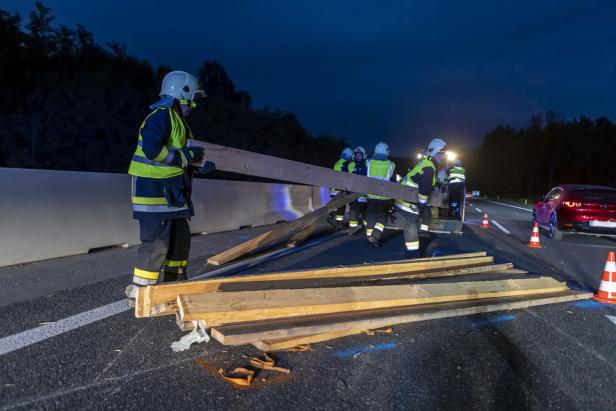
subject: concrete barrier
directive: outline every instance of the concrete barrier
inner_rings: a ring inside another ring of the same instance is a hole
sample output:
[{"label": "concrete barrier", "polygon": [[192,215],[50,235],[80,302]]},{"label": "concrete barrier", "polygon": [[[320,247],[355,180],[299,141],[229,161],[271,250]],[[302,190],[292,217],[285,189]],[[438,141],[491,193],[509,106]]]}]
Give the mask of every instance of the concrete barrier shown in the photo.
[{"label": "concrete barrier", "polygon": [[[0,266],[10,265],[64,256],[86,253],[92,249],[114,245],[139,243],[138,224],[132,218],[130,202],[130,176],[122,174],[76,172],[25,169],[0,168]],[[190,222],[192,233],[229,231],[245,226],[265,225],[297,218],[323,205],[329,198],[327,188],[294,185],[197,179],[194,186],[193,197],[196,215]]]}]

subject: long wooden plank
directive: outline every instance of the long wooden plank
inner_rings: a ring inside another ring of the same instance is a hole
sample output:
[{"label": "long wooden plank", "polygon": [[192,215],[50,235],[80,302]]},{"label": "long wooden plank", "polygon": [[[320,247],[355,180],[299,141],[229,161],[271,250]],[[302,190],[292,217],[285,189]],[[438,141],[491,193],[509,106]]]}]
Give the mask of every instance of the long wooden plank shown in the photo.
[{"label": "long wooden plank", "polygon": [[358,198],[359,194],[354,193],[348,194],[340,193],[324,206],[293,221],[277,224],[274,229],[262,234],[255,238],[247,241],[209,258],[208,263],[218,266],[241,257],[246,254],[265,247],[271,246],[284,241],[295,234],[304,230],[315,223],[319,219],[323,218],[333,211],[353,201]]},{"label": "long wooden plank", "polygon": [[301,345],[321,342],[353,335],[359,334],[367,330],[352,329],[354,330],[344,330],[304,336],[299,337],[278,339],[272,340],[256,341],[252,342],[252,345],[264,352],[271,352],[285,350]]},{"label": "long wooden plank", "polygon": [[[493,257],[489,256],[474,257],[475,253],[460,255],[456,258],[442,258],[407,260],[386,263],[364,264],[353,266],[327,268],[241,276],[194,281],[188,281],[142,287],[138,290],[136,301],[135,314],[137,318],[150,316],[153,308],[158,305],[174,302],[179,294],[189,294],[219,291],[223,284],[254,282],[295,280],[310,278],[319,278],[349,276],[372,275],[376,273],[383,274],[390,274],[406,272],[415,272],[433,270],[442,270],[448,268],[461,268],[471,266],[487,265],[493,263]],[[472,256],[467,259],[463,256]]]},{"label": "long wooden plank", "polygon": [[218,325],[242,322],[323,314],[429,303],[470,300],[506,296],[529,295],[567,290],[566,284],[547,277],[537,278],[431,284],[372,286],[366,287],[346,287],[310,289],[227,292],[200,294],[178,295],[178,308],[183,321],[204,320],[210,327]]},{"label": "long wooden plank", "polygon": [[501,297],[481,300],[417,305],[418,306],[389,308],[354,312],[314,316],[306,316],[301,318],[273,320],[260,322],[222,326],[211,329],[211,336],[224,345],[235,345],[248,344],[255,341],[297,338],[302,336],[349,330],[364,329],[372,329],[399,324],[436,319],[477,314],[505,310],[518,309],[536,306],[591,298],[593,293],[571,290],[533,296]]},{"label": "long wooden plank", "polygon": [[[340,190],[366,194],[370,194],[405,200],[411,202],[417,202],[417,190],[408,186],[349,173],[338,172],[331,169],[252,152],[195,140],[191,140],[189,144],[203,147],[205,151],[205,160],[214,161],[218,170],[299,183],[310,185],[330,187]],[[438,207],[444,205],[442,193],[433,193],[430,198],[431,205]]]}]

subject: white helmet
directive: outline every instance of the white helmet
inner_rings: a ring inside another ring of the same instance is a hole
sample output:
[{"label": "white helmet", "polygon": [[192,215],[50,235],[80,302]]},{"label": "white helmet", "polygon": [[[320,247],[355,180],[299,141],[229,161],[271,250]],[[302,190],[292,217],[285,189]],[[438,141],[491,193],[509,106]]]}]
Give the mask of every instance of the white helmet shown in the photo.
[{"label": "white helmet", "polygon": [[374,153],[377,154],[383,154],[389,156],[390,152],[389,146],[385,143],[381,142],[375,146]]},{"label": "white helmet", "polygon": [[353,152],[356,153],[356,152],[360,152],[362,153],[364,158],[366,158],[366,152],[364,148],[360,146],[359,146],[355,148]]},{"label": "white helmet", "polygon": [[348,147],[344,149],[341,154],[341,159],[347,160],[351,159],[353,155],[353,150],[350,148]]},{"label": "white helmet", "polygon": [[160,96],[171,96],[179,100],[181,99],[193,101],[198,95],[205,95],[204,91],[199,89],[199,84],[197,79],[192,75],[183,71],[172,71],[165,76],[162,82]]},{"label": "white helmet", "polygon": [[459,158],[456,158],[453,162],[454,166],[460,166],[461,164],[461,162]]},{"label": "white helmet", "polygon": [[426,153],[427,157],[434,157],[437,153],[445,151],[446,145],[445,141],[439,138],[436,138],[432,140],[428,146]]}]

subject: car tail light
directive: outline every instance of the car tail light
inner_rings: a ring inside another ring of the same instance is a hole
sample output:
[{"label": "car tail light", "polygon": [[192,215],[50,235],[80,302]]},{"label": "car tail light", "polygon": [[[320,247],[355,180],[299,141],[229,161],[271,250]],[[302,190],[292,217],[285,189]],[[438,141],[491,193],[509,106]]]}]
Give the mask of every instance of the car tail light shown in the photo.
[{"label": "car tail light", "polygon": [[571,208],[575,207],[579,207],[583,204],[581,202],[567,201],[564,202],[564,203],[567,207],[571,207]]}]

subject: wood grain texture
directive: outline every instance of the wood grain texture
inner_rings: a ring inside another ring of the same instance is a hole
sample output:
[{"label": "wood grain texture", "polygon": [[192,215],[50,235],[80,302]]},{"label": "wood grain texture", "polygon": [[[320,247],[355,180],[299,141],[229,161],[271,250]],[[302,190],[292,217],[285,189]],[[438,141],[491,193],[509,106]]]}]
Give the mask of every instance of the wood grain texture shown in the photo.
[{"label": "wood grain texture", "polygon": [[304,336],[260,341],[256,341],[252,342],[252,345],[264,352],[271,352],[285,350],[301,345],[321,342],[353,335],[359,334],[367,330],[353,330],[344,330]]},{"label": "wood grain texture", "polygon": [[[203,147],[205,151],[205,160],[214,162],[218,170],[274,179],[310,185],[328,187],[363,194],[370,194],[405,200],[411,202],[417,203],[417,190],[413,188],[396,183],[384,181],[349,173],[338,172],[331,169],[252,152],[190,139],[190,145]],[[445,205],[443,193],[433,193],[430,198],[430,204],[437,207]]]},{"label": "wood grain texture", "polygon": [[486,313],[505,310],[519,309],[535,306],[587,299],[592,298],[592,293],[571,290],[542,294],[534,296],[502,297],[480,300],[418,305],[407,307],[398,307],[354,312],[312,316],[306,316],[299,318],[274,320],[216,327],[211,329],[211,336],[222,344],[229,345],[236,345],[247,344],[257,341],[302,337],[307,335],[320,334],[340,331],[362,329],[372,329],[406,323],[452,317]]},{"label": "wood grain texture", "polygon": [[138,318],[161,314],[160,310],[156,313],[152,314],[152,308],[161,304],[175,303],[178,294],[186,294],[221,291],[239,289],[230,285],[236,283],[263,282],[297,280],[315,278],[329,278],[346,276],[350,277],[354,276],[435,271],[441,271],[449,269],[493,264],[493,257],[485,256],[485,252],[460,254],[456,256],[447,256],[409,260],[390,261],[385,263],[363,264],[354,266],[326,268],[240,276],[193,281],[187,281],[149,286],[140,288],[136,301],[135,314]]},{"label": "wood grain texture", "polygon": [[226,292],[201,294],[178,295],[177,301],[182,321],[203,320],[210,326],[214,326],[249,321],[296,317],[302,316],[431,303],[471,300],[488,298],[546,293],[567,290],[566,284],[547,277],[534,278],[431,284],[325,288],[310,289]]}]

